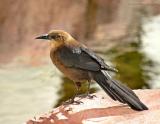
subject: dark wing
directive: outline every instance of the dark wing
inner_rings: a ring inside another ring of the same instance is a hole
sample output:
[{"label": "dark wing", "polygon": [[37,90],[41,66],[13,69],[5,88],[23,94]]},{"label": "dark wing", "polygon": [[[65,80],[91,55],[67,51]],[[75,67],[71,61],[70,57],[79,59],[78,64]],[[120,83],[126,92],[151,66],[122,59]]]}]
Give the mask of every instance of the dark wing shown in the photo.
[{"label": "dark wing", "polygon": [[118,70],[114,68],[113,68],[105,63],[103,59],[95,54],[95,53],[88,49],[84,47],[81,47],[82,51],[83,51],[89,55],[96,61],[100,64],[102,70],[106,70],[116,72],[118,72]]},{"label": "dark wing", "polygon": [[80,47],[73,48],[69,47],[71,48],[64,46],[66,47],[64,47],[58,50],[60,51],[56,52],[58,53],[59,58],[64,65],[68,67],[75,68],[84,69],[82,70],[96,71],[100,70],[100,66],[99,63],[98,63],[92,59],[92,57],[83,51],[82,50]]},{"label": "dark wing", "polygon": [[105,70],[109,70],[110,70],[109,66],[107,66],[108,68],[106,69],[105,68],[107,67],[103,65],[105,64],[104,62],[100,57],[96,56],[93,52],[89,52],[89,49],[87,52],[87,49],[82,47],[71,48],[70,46],[70,48],[65,46],[66,47],[62,47],[64,48],[59,49],[58,54],[60,55],[58,55],[61,61],[65,66],[70,67],[77,68],[85,70],[94,71],[98,71],[104,68]]}]

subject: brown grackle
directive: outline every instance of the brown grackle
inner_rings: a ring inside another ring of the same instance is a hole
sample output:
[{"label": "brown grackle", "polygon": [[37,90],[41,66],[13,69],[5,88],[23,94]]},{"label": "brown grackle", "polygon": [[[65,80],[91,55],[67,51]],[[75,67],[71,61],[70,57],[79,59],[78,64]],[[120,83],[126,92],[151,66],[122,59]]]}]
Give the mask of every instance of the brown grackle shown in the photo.
[{"label": "brown grackle", "polygon": [[[52,61],[60,71],[66,75],[69,78],[74,81],[78,89],[80,88],[81,82],[86,81],[90,82],[92,80],[96,81],[100,86],[113,100],[117,100],[122,103],[127,104],[133,109],[138,111],[147,110],[149,109],[143,104],[135,93],[130,89],[118,81],[115,80],[111,78],[111,77],[108,73],[108,71],[117,71],[113,68],[112,68],[105,63],[103,59],[90,50],[84,45],[77,41],[68,33],[64,31],[60,30],[52,30],[47,34],[36,37],[36,39],[40,39],[49,40],[51,49],[50,52],[50,56]],[[73,97],[72,102],[75,102]]]}]

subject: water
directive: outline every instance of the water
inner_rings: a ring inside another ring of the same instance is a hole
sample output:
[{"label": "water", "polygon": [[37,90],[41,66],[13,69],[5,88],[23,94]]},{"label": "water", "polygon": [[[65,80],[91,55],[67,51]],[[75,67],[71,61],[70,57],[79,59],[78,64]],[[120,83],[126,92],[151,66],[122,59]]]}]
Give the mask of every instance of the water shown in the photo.
[{"label": "water", "polygon": [[[155,63],[155,66],[152,68],[148,70],[150,70],[149,74],[150,74],[151,80],[148,81],[148,82],[151,86],[153,88],[160,88],[160,16],[155,16],[148,20],[145,20],[145,22],[143,26],[144,31],[144,35],[142,35],[142,49],[141,49],[143,53],[145,53],[146,56]],[[151,71],[153,73],[150,73]]]},{"label": "water", "polygon": [[0,120],[0,124],[19,124],[30,118],[32,118],[36,115],[42,114],[51,109],[58,99],[57,91],[60,88],[61,82],[60,76],[57,76],[50,66],[36,67],[29,67],[21,66],[23,67],[12,66],[8,66],[6,67],[0,68],[0,100],[1,98],[0,107],[0,116],[1,116]]},{"label": "water", "polygon": [[[54,106],[59,105],[62,101],[66,100],[70,97],[75,93],[75,88],[72,82],[66,78],[62,77],[62,76],[57,69],[55,69],[51,62],[45,66],[39,66],[33,67],[35,66],[20,65],[16,62],[9,65],[0,66],[0,107],[1,107],[0,114],[0,124],[19,124],[24,122],[29,119],[34,117],[36,115],[40,115],[51,110]],[[142,42],[140,47],[132,47],[133,49],[122,53],[118,56],[116,51],[112,50],[112,54],[116,54],[112,61],[119,71],[119,73],[115,75],[115,77],[125,83],[130,87],[134,89],[141,88],[160,88],[160,73],[159,75],[160,67],[160,55],[159,57],[160,49],[160,36],[159,38],[160,30],[160,17],[154,17],[150,20],[144,22],[143,28],[145,32],[142,36]],[[91,89],[93,93],[98,90],[97,85],[93,84]],[[85,85],[81,90],[81,92],[85,92],[87,83],[83,85]]]}]

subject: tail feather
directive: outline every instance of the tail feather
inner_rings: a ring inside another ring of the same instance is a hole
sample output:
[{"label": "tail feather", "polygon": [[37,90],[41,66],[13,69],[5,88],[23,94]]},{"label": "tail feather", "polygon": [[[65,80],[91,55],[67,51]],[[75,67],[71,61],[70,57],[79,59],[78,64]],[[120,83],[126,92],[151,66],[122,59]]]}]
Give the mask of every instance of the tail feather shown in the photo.
[{"label": "tail feather", "polygon": [[120,89],[121,87],[121,91],[122,89],[125,93],[126,92],[139,99],[137,95],[130,89],[126,86],[121,84],[119,81],[117,81],[111,80],[114,81],[114,82]]},{"label": "tail feather", "polygon": [[130,89],[124,85],[119,82],[112,79],[107,75],[102,72],[97,73],[92,75],[94,80],[98,83],[109,96],[114,100],[118,100],[118,101],[123,103],[127,103],[132,109],[140,111],[144,110],[148,110],[148,108],[143,104],[135,93]]},{"label": "tail feather", "polygon": [[117,100],[123,103],[125,103],[122,98],[112,91],[112,89],[106,87],[109,87],[108,83],[107,85],[103,83],[99,83],[99,84],[106,92],[113,100]]}]

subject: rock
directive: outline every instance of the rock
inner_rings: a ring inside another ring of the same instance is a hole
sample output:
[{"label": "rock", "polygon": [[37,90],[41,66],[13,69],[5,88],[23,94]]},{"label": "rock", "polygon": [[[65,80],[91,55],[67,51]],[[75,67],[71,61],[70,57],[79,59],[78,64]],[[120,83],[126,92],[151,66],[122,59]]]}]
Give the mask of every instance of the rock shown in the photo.
[{"label": "rock", "polygon": [[95,93],[96,97],[92,99],[83,98],[83,99],[79,98],[75,98],[80,101],[84,102],[78,105],[67,105],[63,106],[63,105],[53,109],[50,113],[44,115],[27,121],[26,124],[83,124],[134,124],[160,124],[160,118],[159,120],[160,114],[160,90],[156,89],[158,90],[135,90],[135,93],[138,95],[142,102],[148,106],[149,110],[141,111],[135,111],[130,108],[126,105],[122,104],[117,101],[114,101],[108,96],[103,92]]}]

